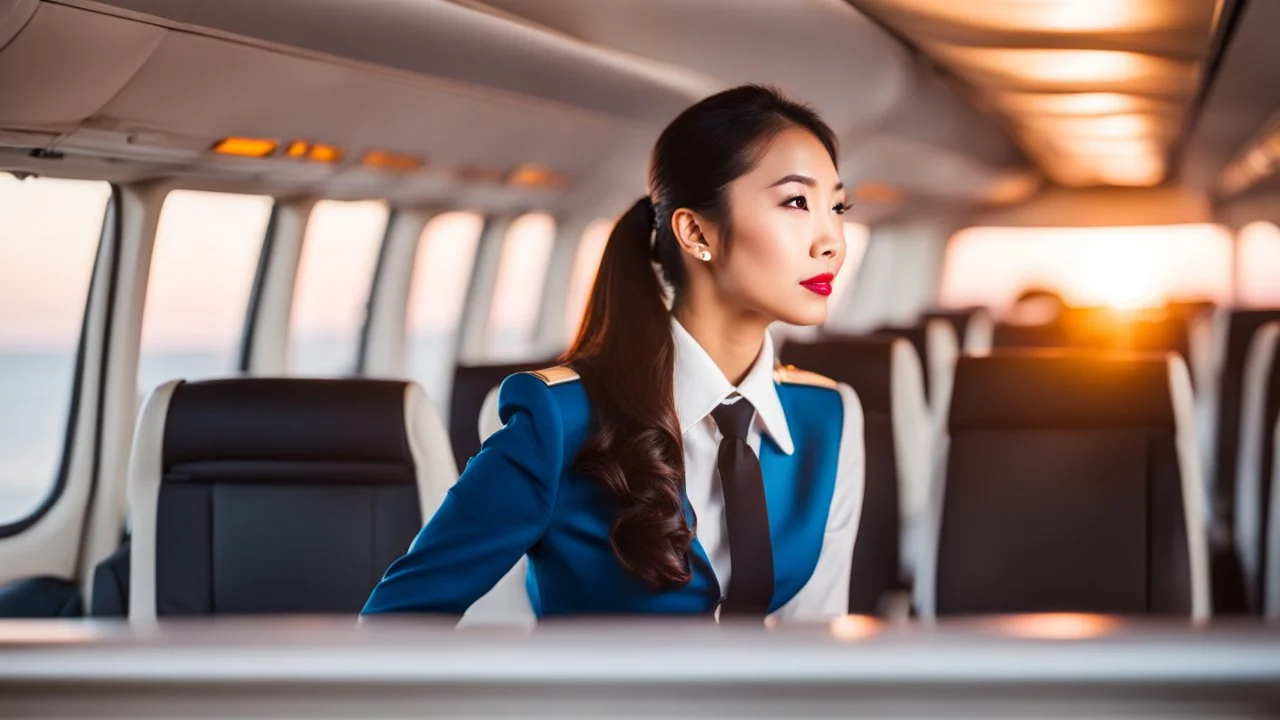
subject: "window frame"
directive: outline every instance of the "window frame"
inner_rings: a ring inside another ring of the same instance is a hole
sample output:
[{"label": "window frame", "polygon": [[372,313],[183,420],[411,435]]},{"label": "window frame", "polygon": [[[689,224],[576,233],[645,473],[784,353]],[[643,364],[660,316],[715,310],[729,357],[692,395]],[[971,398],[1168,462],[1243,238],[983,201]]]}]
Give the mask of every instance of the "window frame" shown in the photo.
[{"label": "window frame", "polygon": [[[83,380],[86,370],[86,356],[90,317],[89,306],[103,272],[107,273],[108,285],[104,323],[107,337],[111,336],[115,299],[118,293],[119,267],[122,239],[121,196],[119,186],[111,183],[88,286],[85,294],[81,325],[75,356],[72,385],[61,456],[58,461],[53,483],[45,497],[32,511],[19,519],[0,526],[0,539],[17,536],[33,526],[51,512],[63,495],[69,482],[71,450],[77,439],[76,430],[79,423],[83,392]],[[95,406],[98,417],[94,427],[92,453],[90,499],[99,480],[103,439],[103,411],[108,387],[107,364],[103,361],[96,370],[99,375],[98,391]]]},{"label": "window frame", "polygon": [[243,374],[250,373],[253,349],[257,334],[257,321],[259,317],[271,259],[276,240],[277,231],[281,210],[281,204],[279,198],[274,197],[261,245],[259,257],[245,310],[245,316],[242,326],[241,338],[239,342],[236,371]]}]

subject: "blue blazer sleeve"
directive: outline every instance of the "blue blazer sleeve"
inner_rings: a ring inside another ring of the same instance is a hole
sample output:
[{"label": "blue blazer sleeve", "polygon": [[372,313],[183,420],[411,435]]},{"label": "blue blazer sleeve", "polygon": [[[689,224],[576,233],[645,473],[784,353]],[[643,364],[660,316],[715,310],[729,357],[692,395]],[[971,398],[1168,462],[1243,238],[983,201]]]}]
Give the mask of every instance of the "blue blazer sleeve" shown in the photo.
[{"label": "blue blazer sleeve", "polygon": [[405,555],[392,562],[362,609],[363,614],[412,612],[460,615],[486,592],[543,536],[550,524],[564,452],[562,418],[551,388],[530,374],[517,374],[506,378],[499,392],[499,415],[505,425],[483,444],[480,452],[472,458],[436,513],[418,534]]}]

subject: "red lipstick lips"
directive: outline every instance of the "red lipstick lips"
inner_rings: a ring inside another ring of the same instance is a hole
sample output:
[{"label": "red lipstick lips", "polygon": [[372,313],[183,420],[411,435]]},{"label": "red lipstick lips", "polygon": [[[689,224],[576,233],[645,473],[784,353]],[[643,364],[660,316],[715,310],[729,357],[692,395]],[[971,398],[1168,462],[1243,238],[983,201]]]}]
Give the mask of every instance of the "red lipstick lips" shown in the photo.
[{"label": "red lipstick lips", "polygon": [[801,285],[812,292],[821,296],[829,296],[832,292],[832,283],[834,279],[834,275],[830,273],[824,273],[800,282]]}]

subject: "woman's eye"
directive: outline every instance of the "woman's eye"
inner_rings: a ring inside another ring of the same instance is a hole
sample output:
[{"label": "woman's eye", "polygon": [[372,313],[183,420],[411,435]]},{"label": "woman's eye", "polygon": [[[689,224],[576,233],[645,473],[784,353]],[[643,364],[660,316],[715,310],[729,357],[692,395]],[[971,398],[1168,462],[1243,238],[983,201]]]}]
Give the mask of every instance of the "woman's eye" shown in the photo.
[{"label": "woman's eye", "polygon": [[844,203],[839,203],[832,209],[839,215],[844,215],[850,208],[850,206]]},{"label": "woman's eye", "polygon": [[785,201],[784,206],[791,207],[801,210],[807,210],[807,200],[802,196],[796,196]]}]

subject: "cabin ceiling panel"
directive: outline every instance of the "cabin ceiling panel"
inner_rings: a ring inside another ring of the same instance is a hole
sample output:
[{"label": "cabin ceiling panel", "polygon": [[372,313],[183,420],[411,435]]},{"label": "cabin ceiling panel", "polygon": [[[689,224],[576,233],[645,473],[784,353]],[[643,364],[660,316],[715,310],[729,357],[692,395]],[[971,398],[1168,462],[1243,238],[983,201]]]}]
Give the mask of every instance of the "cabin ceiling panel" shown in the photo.
[{"label": "cabin ceiling panel", "polygon": [[[500,173],[509,170],[512,157],[551,168],[575,181],[592,170],[599,156],[610,151],[621,126],[607,117],[551,103],[479,94],[438,86],[417,78],[390,75],[363,68],[336,67],[305,58],[194,35],[175,33],[163,41],[147,64],[93,119],[96,126],[134,132],[147,132],[193,138],[193,148],[203,150],[215,139],[229,135],[317,141],[336,145],[352,156],[373,148],[425,156],[430,166],[490,166]],[[395,112],[376,112],[375,108],[395,108]]]},{"label": "cabin ceiling panel", "polygon": [[441,0],[362,0],[358,3],[345,0],[196,0],[191,7],[168,6],[164,0],[57,0],[87,7],[105,6],[158,18],[198,31],[212,30],[276,45],[379,66],[542,99],[646,123],[664,123],[688,103],[715,89],[715,83],[684,68],[609,52],[544,30]]},{"label": "cabin ceiling panel", "polygon": [[1215,82],[1206,97],[1199,121],[1188,139],[1183,167],[1184,180],[1192,186],[1225,197],[1250,190],[1256,184],[1265,184],[1268,174],[1274,179],[1280,167],[1280,8],[1280,2],[1270,0],[1244,3],[1229,45],[1221,61]]},{"label": "cabin ceiling panel", "polygon": [[164,29],[104,16],[83,13],[60,6],[40,5],[18,35],[0,51],[0,126],[9,129],[55,129],[71,127],[93,114],[114,95],[147,60],[166,34]]},{"label": "cabin ceiling panel", "polygon": [[837,132],[879,123],[895,106],[913,82],[908,52],[861,13],[853,12],[840,0],[699,0],[555,0],[483,0],[486,5],[576,38],[638,56],[674,64],[714,78],[727,87],[749,82],[775,84],[818,108]]},{"label": "cabin ceiling panel", "polygon": [[[598,45],[677,65],[717,79],[726,87],[748,82],[773,84],[816,107],[840,137],[843,152],[842,170],[855,182],[869,178],[861,173],[892,169],[895,184],[912,192],[933,196],[934,190],[945,189],[940,199],[984,202],[985,179],[1026,170],[1026,161],[1003,128],[940,80],[932,67],[919,64],[899,42],[842,0],[613,0],[483,0],[465,4],[486,8]],[[881,154],[910,160],[910,172],[892,163],[859,162],[856,158]],[[954,184],[937,179],[953,177],[956,166],[964,165],[970,173],[966,183]],[[881,183],[888,179],[878,173],[869,177]]]},{"label": "cabin ceiling panel", "polygon": [[[20,82],[21,102],[0,102],[0,114],[74,100],[83,106],[60,108],[27,122],[0,121],[0,130],[59,132],[59,145],[86,158],[108,158],[172,176],[428,202],[447,197],[513,207],[534,202],[586,212],[592,207],[610,215],[643,191],[647,153],[660,127],[695,99],[741,81],[769,82],[817,105],[838,132],[852,168],[885,168],[907,193],[991,201],[981,188],[1000,185],[1027,167],[1005,131],[876,24],[842,0],[565,0],[557,2],[441,0],[129,0],[42,0],[39,10],[60,15],[56,35],[32,38],[38,63],[65,54],[85,67],[48,63],[35,74],[41,85],[7,76],[0,62],[0,84]],[[399,178],[351,167],[314,167],[210,156],[210,143],[227,135],[300,138],[341,145],[351,157],[371,147],[426,156],[426,169]],[[442,169],[461,163],[501,172],[521,163],[543,165],[569,178],[569,187],[542,191],[460,182]],[[92,83],[91,92],[64,93],[67,83]],[[10,45],[20,48],[29,27]]]},{"label": "cabin ceiling panel", "polygon": [[1160,184],[1168,174],[1167,159],[1202,81],[1202,72],[1215,26],[1216,0],[991,0],[979,3],[950,0],[849,0],[890,27],[969,86],[980,101],[1002,115],[1022,147],[1052,179],[1066,186],[1150,186]]}]

